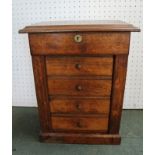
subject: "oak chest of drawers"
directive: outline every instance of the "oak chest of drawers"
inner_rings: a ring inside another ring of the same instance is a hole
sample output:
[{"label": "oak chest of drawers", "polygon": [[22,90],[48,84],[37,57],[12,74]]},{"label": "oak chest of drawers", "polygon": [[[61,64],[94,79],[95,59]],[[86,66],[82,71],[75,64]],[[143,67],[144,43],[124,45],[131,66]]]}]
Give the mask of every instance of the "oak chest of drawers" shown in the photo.
[{"label": "oak chest of drawers", "polygon": [[40,135],[42,141],[47,142],[73,143],[102,144],[120,144],[121,139],[119,132],[124,91],[127,67],[127,63],[129,51],[130,35],[131,31],[139,31],[139,29],[129,24],[119,21],[97,21],[69,22],[55,22],[42,23],[26,27],[18,32],[23,33],[28,33],[33,67],[36,91],[40,121],[40,126],[41,130]]}]

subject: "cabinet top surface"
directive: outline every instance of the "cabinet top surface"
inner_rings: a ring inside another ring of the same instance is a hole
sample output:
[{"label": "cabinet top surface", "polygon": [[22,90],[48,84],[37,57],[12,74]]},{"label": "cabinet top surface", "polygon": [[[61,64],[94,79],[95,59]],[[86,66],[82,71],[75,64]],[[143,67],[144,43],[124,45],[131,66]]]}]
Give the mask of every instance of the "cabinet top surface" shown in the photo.
[{"label": "cabinet top surface", "polygon": [[136,27],[131,24],[126,23],[126,22],[115,20],[89,20],[85,21],[55,21],[43,22],[35,24],[28,26],[18,31],[20,32],[18,33],[35,33],[52,32],[71,32],[78,31],[76,32],[89,31],[124,31],[135,32],[139,32],[140,30],[140,29]]}]

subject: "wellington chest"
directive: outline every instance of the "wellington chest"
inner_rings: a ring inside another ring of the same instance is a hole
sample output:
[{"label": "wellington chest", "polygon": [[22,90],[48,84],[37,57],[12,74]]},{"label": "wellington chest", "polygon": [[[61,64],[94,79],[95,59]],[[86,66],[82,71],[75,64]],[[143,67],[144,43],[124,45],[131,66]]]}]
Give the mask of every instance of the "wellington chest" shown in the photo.
[{"label": "wellington chest", "polygon": [[140,31],[139,29],[130,24],[119,21],[79,21],[75,22],[68,21],[64,22],[49,22],[28,26],[18,32],[23,33],[28,33],[34,75],[36,92],[40,122],[40,137],[41,141],[46,142],[72,143],[91,144],[120,144],[121,138],[119,132],[122,109],[126,75],[127,69],[127,63],[129,51],[130,37],[130,33]]}]

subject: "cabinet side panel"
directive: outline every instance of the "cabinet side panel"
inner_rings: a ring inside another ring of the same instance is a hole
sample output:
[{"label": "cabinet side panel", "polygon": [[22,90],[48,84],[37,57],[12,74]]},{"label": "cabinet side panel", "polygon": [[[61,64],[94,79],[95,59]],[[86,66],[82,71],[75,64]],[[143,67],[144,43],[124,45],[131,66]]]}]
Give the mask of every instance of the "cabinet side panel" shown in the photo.
[{"label": "cabinet side panel", "polygon": [[110,134],[114,134],[119,133],[120,124],[122,109],[124,93],[126,77],[127,65],[128,55],[116,55],[118,56],[114,56],[114,62],[113,79],[112,97],[111,104],[110,113],[109,128],[109,132]]},{"label": "cabinet side panel", "polygon": [[45,60],[44,56],[32,56],[33,69],[35,82],[36,93],[38,106],[40,121],[41,131],[44,132],[48,132],[50,129],[49,124],[49,114],[48,109],[49,111],[48,105],[49,107],[48,102],[47,86],[46,79],[46,75],[45,64]]}]

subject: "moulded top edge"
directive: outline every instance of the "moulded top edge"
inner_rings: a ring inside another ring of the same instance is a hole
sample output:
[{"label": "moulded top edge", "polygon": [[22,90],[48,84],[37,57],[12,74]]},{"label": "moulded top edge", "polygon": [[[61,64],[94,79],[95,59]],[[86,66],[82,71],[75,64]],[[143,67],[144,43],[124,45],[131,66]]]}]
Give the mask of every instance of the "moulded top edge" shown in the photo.
[{"label": "moulded top edge", "polygon": [[69,32],[76,31],[80,32],[85,31],[124,31],[135,32],[139,32],[140,30],[140,29],[136,27],[131,24],[126,23],[122,21],[118,21],[112,20],[114,21],[106,20],[100,20],[94,21],[90,20],[92,21],[52,21],[39,23],[28,26],[20,30],[19,29],[19,33],[35,33],[52,32]]}]

